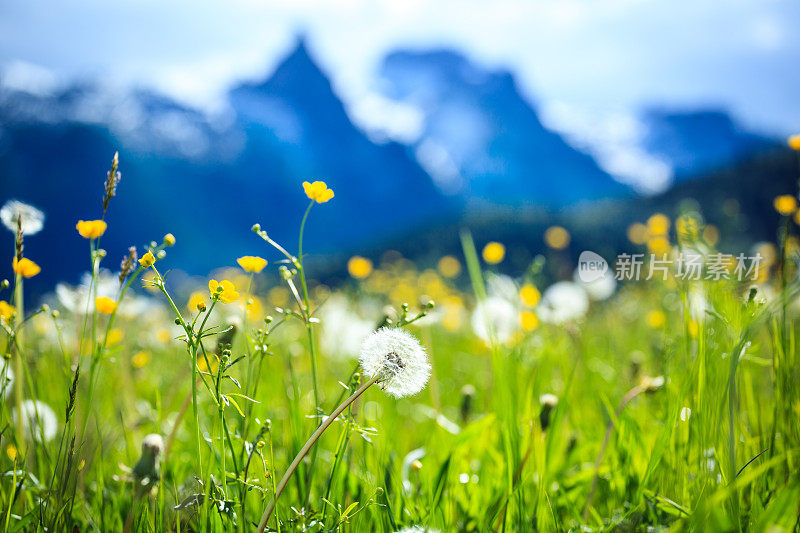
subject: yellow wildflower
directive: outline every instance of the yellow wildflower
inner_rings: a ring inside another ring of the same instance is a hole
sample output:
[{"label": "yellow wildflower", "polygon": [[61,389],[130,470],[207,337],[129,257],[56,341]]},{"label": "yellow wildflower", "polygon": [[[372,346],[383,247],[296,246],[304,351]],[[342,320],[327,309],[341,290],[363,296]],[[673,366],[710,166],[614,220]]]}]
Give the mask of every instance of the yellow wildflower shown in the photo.
[{"label": "yellow wildflower", "polygon": [[529,284],[523,286],[520,290],[520,298],[523,304],[527,307],[532,308],[536,306],[539,302],[541,297],[540,291],[534,286]]},{"label": "yellow wildflower", "polygon": [[359,256],[352,256],[347,263],[347,268],[350,275],[354,278],[359,279],[363,279],[369,276],[373,270],[373,264],[371,260],[367,258]]},{"label": "yellow wildflower", "polygon": [[16,311],[16,309],[6,301],[0,301],[0,316],[7,322],[5,323],[10,323],[10,320]]},{"label": "yellow wildflower", "polygon": [[131,363],[134,368],[142,368],[148,363],[150,359],[150,355],[148,351],[141,350],[134,354],[131,358]]},{"label": "yellow wildflower", "polygon": [[148,251],[141,257],[138,261],[142,267],[147,268],[151,267],[155,262],[156,259],[152,252]]},{"label": "yellow wildflower", "polygon": [[544,240],[548,247],[558,250],[564,249],[569,245],[571,237],[568,231],[564,228],[560,226],[552,226],[545,231]]},{"label": "yellow wildflower", "polygon": [[717,227],[709,224],[703,230],[703,239],[707,244],[711,246],[715,246],[719,241],[719,231]]},{"label": "yellow wildflower", "polygon": [[210,289],[212,299],[217,298],[223,303],[231,303],[237,301],[239,298],[239,294],[236,290],[232,282],[225,280],[218,282],[213,279],[209,281],[209,291]]},{"label": "yellow wildflower", "polygon": [[312,183],[307,182],[303,182],[304,191],[308,198],[318,203],[325,203],[334,197],[334,192],[328,188],[325,182],[321,181],[315,181]]},{"label": "yellow wildflower", "polygon": [[264,269],[267,264],[266,260],[260,257],[256,256],[244,256],[237,259],[237,262],[242,269],[248,272],[256,273],[260,273]]},{"label": "yellow wildflower", "polygon": [[87,239],[94,239],[98,238],[104,234],[107,228],[107,223],[102,220],[88,220],[90,221],[79,220],[76,226],[76,228],[81,236]]},{"label": "yellow wildflower", "polygon": [[437,267],[442,276],[449,278],[454,278],[459,275],[461,269],[461,265],[458,259],[451,255],[446,255],[439,260]]},{"label": "yellow wildflower", "polygon": [[521,311],[520,318],[520,324],[523,329],[527,331],[532,331],[536,329],[539,324],[539,320],[536,314],[531,311]]},{"label": "yellow wildflower", "polygon": [[170,233],[168,233],[163,237],[163,242],[165,246],[170,247],[174,245],[176,241],[176,239],[174,235]]},{"label": "yellow wildflower", "polygon": [[15,445],[11,444],[9,444],[6,449],[7,454],[9,458],[13,461],[15,461],[18,455],[18,450]]},{"label": "yellow wildflower", "polygon": [[156,337],[159,342],[163,343],[167,343],[172,340],[172,336],[170,332],[167,328],[161,328],[156,331]]},{"label": "yellow wildflower", "polygon": [[788,216],[793,214],[797,209],[797,199],[791,195],[787,194],[778,196],[774,200],[774,207],[776,211],[780,214],[784,216]]},{"label": "yellow wildflower", "polygon": [[794,220],[797,225],[800,225],[800,210],[799,210],[797,211],[796,211],[794,216]]},{"label": "yellow wildflower", "polygon": [[108,333],[107,346],[113,346],[119,343],[124,337],[123,331],[119,328],[114,328]]},{"label": "yellow wildflower", "polygon": [[25,278],[30,278],[40,273],[41,269],[35,262],[27,258],[23,258],[18,261],[16,257],[13,260],[12,265],[13,271]]},{"label": "yellow wildflower", "polygon": [[694,320],[690,320],[688,324],[688,329],[689,335],[693,338],[697,338],[699,331],[699,326],[698,322]]},{"label": "yellow wildflower", "polygon": [[646,321],[649,327],[655,329],[659,329],[663,327],[666,323],[666,316],[664,312],[660,310],[652,310],[647,313],[646,317]]},{"label": "yellow wildflower", "polygon": [[794,150],[799,151],[800,151],[800,134],[794,134],[789,137],[787,142],[789,147]]},{"label": "yellow wildflower", "polygon": [[110,298],[105,296],[95,298],[95,307],[97,311],[103,314],[111,314],[116,310],[117,304],[114,300]]},{"label": "yellow wildflower", "polygon": [[657,256],[662,257],[670,251],[670,244],[668,239],[663,236],[654,236],[648,240],[647,245],[649,251],[653,254]]},{"label": "yellow wildflower", "polygon": [[201,310],[201,305],[203,309],[206,307],[205,293],[200,291],[196,291],[191,294],[189,298],[187,306],[190,312]]},{"label": "yellow wildflower", "polygon": [[503,261],[506,251],[505,246],[501,243],[494,241],[487,243],[483,249],[482,254],[484,261],[489,264],[497,264]]},{"label": "yellow wildflower", "polygon": [[640,245],[645,244],[647,240],[648,232],[647,226],[639,222],[629,225],[627,232],[627,236],[630,242],[636,245]]},{"label": "yellow wildflower", "polygon": [[669,232],[670,224],[670,219],[665,215],[661,213],[656,213],[647,219],[647,227],[648,231],[651,236],[664,236]]}]

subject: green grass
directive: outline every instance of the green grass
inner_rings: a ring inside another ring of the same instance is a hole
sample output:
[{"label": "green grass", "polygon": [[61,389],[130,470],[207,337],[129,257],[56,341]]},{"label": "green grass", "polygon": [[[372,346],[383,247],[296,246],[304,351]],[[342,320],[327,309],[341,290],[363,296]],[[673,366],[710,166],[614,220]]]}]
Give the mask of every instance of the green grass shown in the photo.
[{"label": "green grass", "polygon": [[[466,272],[446,280],[403,260],[388,261],[363,282],[351,282],[334,290],[349,300],[343,321],[361,319],[384,304],[395,304],[399,320],[416,318],[426,282],[434,284],[446,299],[463,301],[458,325],[427,316],[406,326],[427,348],[433,367],[433,381],[417,396],[396,400],[373,386],[331,425],[292,477],[268,525],[281,531],[395,531],[412,525],[444,531],[550,531],[595,530],[797,531],[800,511],[800,383],[796,271],[786,259],[786,275],[774,270],[771,284],[785,291],[767,302],[752,297],[745,282],[701,281],[692,289],[704,292],[708,311],[692,317],[686,283],[670,279],[625,283],[608,301],[594,302],[585,318],[562,325],[545,324],[504,341],[481,341],[470,328],[469,309],[486,298],[485,271],[468,232],[462,234]],[[0,503],[5,531],[254,531],[279,479],[321,419],[316,409],[328,414],[365,379],[357,373],[356,355],[337,357],[323,340],[326,322],[314,319],[330,298],[330,290],[305,277],[302,261],[254,239],[253,253],[288,268],[282,279],[259,274],[238,285],[240,303],[207,302],[210,313],[190,312],[171,284],[169,255],[155,264],[166,280],[158,305],[139,315],[96,315],[52,307],[5,323],[5,368],[21,367],[12,389],[54,407],[59,422],[56,437],[47,443],[29,439],[15,422],[19,393],[8,392],[3,399]],[[251,317],[234,332],[227,330],[227,315],[244,316],[240,301],[250,292],[267,302],[270,289],[285,284],[298,295],[270,312],[274,320]],[[133,484],[145,434],[175,435],[160,459],[160,477],[150,491]],[[541,260],[518,280],[546,285]],[[405,287],[415,298],[407,315],[394,296]],[[664,327],[649,325],[645,315],[656,309],[666,314]],[[558,404],[543,416],[540,395],[556,394]],[[140,281],[145,267],[131,275],[131,292],[144,293]],[[180,313],[183,326],[176,326],[174,310]],[[0,296],[11,299],[12,286]]]}]

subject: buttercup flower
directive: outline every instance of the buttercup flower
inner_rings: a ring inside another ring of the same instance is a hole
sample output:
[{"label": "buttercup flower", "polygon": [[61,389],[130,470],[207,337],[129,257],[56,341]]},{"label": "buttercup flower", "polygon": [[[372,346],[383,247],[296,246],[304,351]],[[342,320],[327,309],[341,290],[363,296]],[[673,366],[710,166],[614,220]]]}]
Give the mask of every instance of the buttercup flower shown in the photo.
[{"label": "buttercup flower", "polygon": [[116,310],[117,304],[113,299],[106,296],[102,296],[95,299],[95,306],[98,312],[105,314],[111,314]]},{"label": "buttercup flower", "polygon": [[519,290],[519,295],[522,302],[525,306],[531,308],[536,307],[542,297],[539,291],[535,286],[531,285],[525,285]]},{"label": "buttercup flower", "polygon": [[138,261],[141,266],[148,268],[154,264],[156,259],[154,255],[149,251],[143,255]]},{"label": "buttercup flower", "polygon": [[558,250],[564,249],[569,245],[571,238],[569,232],[564,228],[560,226],[552,226],[547,229],[544,234],[544,240],[548,247]]},{"label": "buttercup flower", "polygon": [[483,249],[482,254],[484,261],[489,264],[497,264],[503,261],[506,252],[505,247],[502,243],[492,241],[486,244],[486,245]]},{"label": "buttercup flower", "polygon": [[196,291],[191,294],[188,301],[187,306],[191,313],[200,310],[200,306],[205,307],[205,301],[206,297],[205,293],[200,291]]},{"label": "buttercup flower", "polygon": [[789,137],[787,142],[789,147],[794,150],[799,151],[800,151],[800,134],[794,134]]},{"label": "buttercup flower", "polygon": [[303,182],[304,191],[308,198],[318,203],[325,203],[334,197],[334,192],[328,188],[325,182],[321,181],[315,181],[312,183],[307,182]]},{"label": "buttercup flower", "polygon": [[107,228],[107,223],[102,220],[88,220],[90,221],[79,220],[76,226],[76,228],[81,236],[87,239],[94,239],[98,238],[104,234]]},{"label": "buttercup flower", "polygon": [[778,196],[774,199],[774,207],[776,211],[780,214],[784,216],[788,216],[794,213],[797,209],[797,201],[795,197],[791,195],[787,194]]},{"label": "buttercup flower", "polygon": [[58,421],[55,413],[51,407],[39,401],[31,400],[24,400],[14,414],[15,425],[21,415],[22,425],[26,434],[30,439],[47,442],[53,439],[56,435],[58,427]]},{"label": "buttercup flower", "polygon": [[652,310],[647,313],[646,317],[646,321],[649,326],[654,329],[659,329],[663,327],[666,323],[666,316],[664,312],[660,310]]},{"label": "buttercup flower", "polygon": [[256,273],[260,273],[264,269],[267,264],[266,260],[260,257],[256,256],[244,256],[237,259],[237,262],[242,269],[248,272]]},{"label": "buttercup flower", "polygon": [[5,301],[0,301],[0,315],[8,324],[11,318],[16,311],[14,307]]},{"label": "buttercup flower", "polygon": [[431,367],[428,361],[426,352],[415,337],[401,329],[384,327],[374,332],[363,341],[359,358],[361,367],[368,378],[378,377],[381,387],[389,394],[397,398],[415,394],[422,390],[427,383],[430,375]]},{"label": "buttercup flower", "polygon": [[16,200],[8,200],[0,210],[0,219],[7,229],[15,233],[17,232],[18,221],[21,221],[22,232],[26,236],[34,235],[42,229],[45,217],[42,211],[32,206]]},{"label": "buttercup flower", "polygon": [[373,270],[373,264],[370,259],[359,256],[353,256],[348,260],[347,267],[348,271],[351,276],[357,279],[363,279],[369,276]]},{"label": "buttercup flower", "polygon": [[41,270],[40,266],[28,258],[23,258],[19,260],[15,257],[12,263],[12,267],[15,273],[20,275],[25,278],[30,278],[37,275]]},{"label": "buttercup flower", "polygon": [[236,290],[232,282],[225,280],[218,282],[213,279],[209,281],[209,291],[210,289],[212,299],[216,297],[223,303],[231,303],[237,301],[239,298],[239,294]]}]

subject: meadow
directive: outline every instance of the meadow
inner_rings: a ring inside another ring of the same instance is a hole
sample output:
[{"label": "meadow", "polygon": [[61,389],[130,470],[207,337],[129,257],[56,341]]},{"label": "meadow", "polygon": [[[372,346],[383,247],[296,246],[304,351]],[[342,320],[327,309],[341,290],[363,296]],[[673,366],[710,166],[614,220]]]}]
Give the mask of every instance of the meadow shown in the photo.
[{"label": "meadow", "polygon": [[[46,222],[36,208],[8,201],[0,215],[17,240],[0,293],[3,362],[0,401],[0,520],[4,531],[349,531],[799,531],[800,509],[800,377],[797,190],[774,199],[781,220],[773,242],[753,243],[753,250],[717,250],[720,232],[697,212],[656,213],[629,228],[630,253],[642,254],[641,275],[620,275],[613,258],[599,279],[556,279],[554,266],[575,268],[568,229],[554,225],[542,236],[545,248],[524,271],[508,273],[504,267],[509,251],[501,242],[475,242],[467,227],[461,232],[462,253],[419,264],[389,250],[379,258],[353,257],[347,262],[349,281],[336,287],[318,281],[302,238],[314,228],[314,213],[337,197],[322,181],[298,183],[297,194],[308,196],[308,210],[297,214],[298,242],[276,243],[253,212],[252,255],[219,259],[220,268],[207,278],[185,277],[170,260],[170,248],[181,246],[181,236],[168,234],[119,258],[106,256],[101,239],[125,193],[116,156],[105,180],[96,184],[103,198],[95,213],[75,213],[75,230],[84,238],[87,272],[81,285],[59,284],[43,302],[25,302],[25,282],[43,269],[59,269],[25,255],[25,244]],[[756,268],[741,269],[740,251],[758,259]],[[698,265],[697,277],[685,275],[686,257]],[[654,272],[658,257],[670,264]]]}]

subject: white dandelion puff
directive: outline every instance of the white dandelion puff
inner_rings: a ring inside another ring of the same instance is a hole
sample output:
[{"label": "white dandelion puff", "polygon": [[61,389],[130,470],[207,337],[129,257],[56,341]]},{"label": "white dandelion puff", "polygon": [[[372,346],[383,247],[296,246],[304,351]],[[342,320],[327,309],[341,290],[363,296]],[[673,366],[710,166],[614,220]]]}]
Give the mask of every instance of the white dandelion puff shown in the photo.
[{"label": "white dandelion puff", "polygon": [[586,292],[591,300],[598,301],[606,300],[612,296],[616,290],[617,282],[613,273],[609,270],[598,278],[588,282],[584,281],[580,278],[580,270],[576,269],[573,277],[574,281],[582,287]]},{"label": "white dandelion puff", "polygon": [[589,299],[585,290],[580,286],[572,282],[562,281],[554,284],[545,291],[541,301],[537,307],[537,314],[541,320],[548,323],[559,324],[578,319],[585,315],[589,307]]},{"label": "white dandelion puff", "polygon": [[475,334],[485,342],[490,342],[490,329],[498,342],[503,343],[508,341],[518,329],[519,323],[518,310],[508,299],[493,295],[477,305],[472,315],[471,323]]},{"label": "white dandelion puff", "polygon": [[15,200],[9,200],[0,209],[0,219],[5,227],[15,234],[17,230],[18,221],[21,221],[21,226],[23,235],[28,236],[38,233],[43,227],[45,216],[42,211],[28,204]]},{"label": "white dandelion puff", "polygon": [[414,526],[409,526],[397,531],[396,533],[439,533],[439,530],[428,528],[421,526],[416,525]]},{"label": "white dandelion puff", "polygon": [[58,427],[58,421],[55,413],[51,407],[41,401],[35,400],[24,400],[14,415],[15,425],[21,412],[22,424],[25,433],[29,439],[47,442],[51,441],[56,435]]},{"label": "white dandelion puff", "polygon": [[416,394],[424,388],[428,381],[431,369],[425,350],[414,336],[401,329],[384,327],[376,331],[367,337],[362,344],[359,358],[362,369],[369,379],[377,378],[384,391],[397,398]]}]

